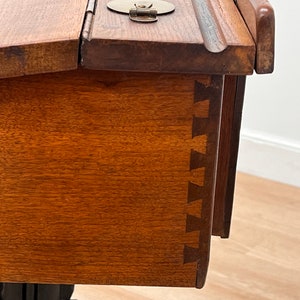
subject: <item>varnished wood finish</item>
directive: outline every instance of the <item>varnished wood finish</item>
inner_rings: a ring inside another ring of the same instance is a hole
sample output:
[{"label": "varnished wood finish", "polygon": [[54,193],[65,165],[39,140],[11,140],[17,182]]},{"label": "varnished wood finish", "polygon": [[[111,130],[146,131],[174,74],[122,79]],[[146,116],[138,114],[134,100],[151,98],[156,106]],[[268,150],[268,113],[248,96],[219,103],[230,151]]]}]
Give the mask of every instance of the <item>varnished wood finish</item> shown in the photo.
[{"label": "varnished wood finish", "polygon": [[1,98],[0,103],[0,228],[1,234],[0,281],[9,282],[80,283],[182,286],[202,286],[206,276],[212,220],[213,200],[215,180],[220,110],[223,82],[222,76],[194,75],[143,74],[79,70],[54,74],[6,79],[0,81]]},{"label": "varnished wood finish", "polygon": [[274,13],[273,9],[268,0],[237,0],[237,5],[255,41],[256,45],[256,63],[255,68],[256,72],[260,74],[273,72],[274,66],[274,49],[275,45],[274,41],[275,37],[275,20]]},{"label": "varnished wood finish", "polygon": [[5,1],[0,0],[0,78],[24,75],[27,74],[51,72],[65,70],[76,69],[78,62],[78,53],[79,39],[84,17],[87,0],[63,0],[45,1],[35,0],[17,1],[19,0]]},{"label": "varnished wood finish", "polygon": [[237,158],[239,142],[241,120],[245,86],[246,78],[243,76],[226,76],[225,78],[223,100],[222,114],[219,145],[217,177],[216,186],[215,202],[213,222],[213,234],[225,238],[229,237],[231,218],[234,190]]},{"label": "varnished wood finish", "polygon": [[[226,74],[230,73],[243,74],[251,74],[253,70],[255,54],[255,47],[252,39],[237,9],[232,0],[192,0],[173,0],[176,8],[174,13],[159,17],[159,21],[151,24],[141,24],[130,21],[128,16],[110,11],[106,7],[106,1],[99,1],[89,34],[85,34],[82,46],[82,66],[92,69],[125,70],[167,72],[194,72],[208,74]],[[197,21],[196,14],[201,20],[203,7],[210,13],[208,18],[210,31],[202,23]],[[214,46],[220,36],[217,32],[222,32],[224,48]]]},{"label": "varnished wood finish", "polygon": [[[204,286],[209,262],[209,257],[210,241],[212,230],[214,202],[217,164],[217,155],[219,139],[220,121],[220,112],[223,93],[224,77],[218,76],[213,76],[209,85],[196,81],[195,88],[194,101],[196,108],[193,117],[193,122],[192,126],[193,134],[193,145],[191,154],[195,152],[204,155],[204,159],[196,160],[196,164],[192,165],[193,159],[192,154],[190,160],[190,169],[194,178],[190,181],[197,183],[199,177],[197,170],[204,170],[203,192],[198,194],[201,196],[202,203],[200,219],[200,228],[199,245],[197,261],[197,272],[196,287],[200,288]],[[205,152],[197,150],[197,139],[202,138],[206,134],[207,140]],[[208,102],[209,108],[205,122],[203,122],[203,116],[198,114],[199,108],[197,110],[197,106],[203,107]],[[194,130],[201,127],[201,131]]]},{"label": "varnished wood finish", "polygon": [[228,45],[224,34],[221,25],[219,24],[214,11],[213,4],[208,0],[194,0],[192,1],[194,8],[195,13],[203,37],[203,41],[206,48],[208,50],[211,52],[216,53],[224,51]]},{"label": "varnished wood finish", "polygon": [[[25,3],[15,0],[0,3],[0,79],[0,112],[0,282],[57,283],[77,283],[203,287],[208,267],[211,233],[228,238],[230,224],[240,121],[245,79],[245,75],[253,72],[255,60],[257,73],[269,72],[272,68],[274,17],[268,3],[261,0],[173,0],[176,7],[175,13],[159,17],[157,24],[139,24],[129,21],[128,16],[111,12],[106,7],[106,0],[93,7],[84,0],[45,1],[30,0]],[[8,78],[37,73],[45,73],[75,69],[67,72]],[[245,23],[246,22],[256,42],[256,47]],[[247,4],[251,6],[252,11],[246,12]]]},{"label": "varnished wood finish", "polygon": [[300,244],[300,237],[299,233],[300,225],[299,213],[300,209],[300,189],[240,173],[237,177],[231,235],[229,240],[222,240],[216,237],[212,239],[211,260],[207,281],[205,288],[200,290],[183,288],[126,287],[122,286],[76,286],[73,298],[81,300],[97,300],[101,299],[110,300],[204,300],[273,300],[277,299],[294,300],[299,299],[300,258],[299,260]]},{"label": "varnished wood finish", "polygon": [[237,76],[225,76],[223,100],[225,100],[222,108],[222,112],[220,134],[219,148],[218,161],[217,176],[215,198],[214,210],[213,227],[212,233],[217,236],[226,237],[224,234],[224,214],[226,198],[226,194],[228,179],[229,162],[231,153],[230,149],[231,143],[232,126],[234,114],[234,107],[236,92]]}]

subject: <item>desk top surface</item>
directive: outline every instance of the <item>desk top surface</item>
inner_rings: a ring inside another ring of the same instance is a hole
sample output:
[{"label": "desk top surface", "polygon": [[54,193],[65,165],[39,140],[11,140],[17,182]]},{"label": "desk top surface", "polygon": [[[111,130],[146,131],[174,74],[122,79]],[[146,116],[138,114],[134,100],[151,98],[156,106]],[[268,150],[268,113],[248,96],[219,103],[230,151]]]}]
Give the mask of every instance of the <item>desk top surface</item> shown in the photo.
[{"label": "desk top surface", "polygon": [[[233,0],[171,0],[177,9],[171,14],[160,16],[158,22],[149,24],[143,24],[130,21],[127,15],[115,13],[106,8],[108,0],[78,0],[74,1],[68,0],[39,1],[33,0],[22,1],[18,0],[6,1],[0,0],[0,78],[68,70],[78,68],[78,55],[81,59],[80,64],[86,68],[106,70],[194,73],[225,74],[252,74],[254,67],[256,48],[252,37],[240,13]],[[91,4],[95,4],[93,12],[87,9]]]},{"label": "desk top surface", "polygon": [[18,0],[6,1],[0,0],[0,78],[59,71],[62,70],[68,70],[77,68],[78,46],[82,24],[83,23],[86,4],[86,0],[60,0],[48,1],[30,0],[22,1]]}]

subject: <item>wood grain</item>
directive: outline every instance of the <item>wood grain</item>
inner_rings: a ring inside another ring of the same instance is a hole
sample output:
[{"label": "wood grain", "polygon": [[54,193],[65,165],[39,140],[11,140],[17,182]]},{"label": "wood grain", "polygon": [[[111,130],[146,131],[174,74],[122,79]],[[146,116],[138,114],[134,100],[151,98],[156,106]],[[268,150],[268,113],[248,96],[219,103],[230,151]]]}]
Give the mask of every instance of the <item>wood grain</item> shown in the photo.
[{"label": "wood grain", "polygon": [[223,32],[221,27],[217,21],[216,16],[214,12],[213,6],[209,0],[196,0],[192,1],[199,26],[203,37],[203,41],[206,48],[211,52],[216,53],[224,51],[228,46]]},{"label": "wood grain", "polygon": [[[85,68],[94,69],[121,70],[169,72],[188,72],[208,74],[226,74],[230,73],[245,74],[251,74],[253,70],[255,53],[255,47],[252,39],[234,3],[230,0],[209,1],[212,18],[222,30],[227,46],[225,50],[220,53],[213,53],[208,50],[214,47],[208,42],[199,26],[193,4],[191,0],[173,0],[177,10],[173,13],[160,17],[158,22],[150,24],[141,24],[129,21],[128,16],[110,11],[106,8],[106,0],[98,3],[92,27],[90,34],[85,36],[82,46],[82,64]],[[204,5],[208,4],[204,0]]]},{"label": "wood grain", "polygon": [[256,72],[260,74],[269,73],[273,72],[274,68],[275,28],[275,18],[273,9],[268,0],[238,0],[237,5],[255,41],[256,45],[256,63],[255,68]]},{"label": "wood grain", "polygon": [[[217,161],[220,127],[220,113],[224,82],[224,76],[213,76],[210,85],[203,86],[203,83],[196,84],[194,103],[201,103],[206,97],[209,102],[209,112],[207,117],[206,128],[201,132],[196,132],[200,135],[206,134],[207,136],[206,157],[204,165],[202,160],[200,165],[197,165],[198,168],[204,167],[205,173],[203,187],[204,185],[204,190],[202,194],[201,223],[199,242],[199,246],[200,254],[198,262],[196,287],[201,288],[204,286],[209,262],[209,251],[205,251],[206,248],[210,249],[210,240],[212,232],[213,222],[213,216],[215,192],[217,168]],[[197,117],[195,114],[193,121],[194,122]],[[193,123],[193,129],[196,127]],[[199,117],[197,121],[199,123]]]},{"label": "wood grain", "polygon": [[240,173],[237,177],[235,196],[235,206],[230,240],[220,239],[216,237],[212,239],[211,260],[207,281],[204,289],[199,290],[187,288],[126,287],[122,286],[76,286],[73,298],[81,300],[163,300],[167,299],[190,300],[272,300],[276,299],[295,300],[299,299],[300,261],[299,257],[300,247],[300,238],[299,234],[300,224],[299,214],[300,206],[300,189],[290,186]]},{"label": "wood grain", "polygon": [[0,1],[0,78],[24,75],[29,74],[50,72],[73,69],[77,68],[79,39],[84,17],[87,0],[61,0],[49,1],[29,0],[25,1],[13,0],[11,1]]},{"label": "wood grain", "polygon": [[229,237],[234,191],[236,168],[240,131],[244,94],[246,79],[244,76],[225,76],[223,100],[222,115],[220,133],[217,176],[214,213],[213,222],[213,234],[225,238]]},{"label": "wood grain", "polygon": [[[215,167],[222,87],[222,76],[195,75],[143,74],[79,70],[76,71],[1,80],[0,123],[0,241],[0,281],[9,282],[80,283],[178,286],[196,286],[203,284],[207,268],[212,218]],[[191,150],[205,155],[205,165],[191,165]],[[192,132],[195,117],[206,125],[193,137]],[[208,99],[206,89],[215,92]],[[200,218],[201,224],[194,224]]]}]

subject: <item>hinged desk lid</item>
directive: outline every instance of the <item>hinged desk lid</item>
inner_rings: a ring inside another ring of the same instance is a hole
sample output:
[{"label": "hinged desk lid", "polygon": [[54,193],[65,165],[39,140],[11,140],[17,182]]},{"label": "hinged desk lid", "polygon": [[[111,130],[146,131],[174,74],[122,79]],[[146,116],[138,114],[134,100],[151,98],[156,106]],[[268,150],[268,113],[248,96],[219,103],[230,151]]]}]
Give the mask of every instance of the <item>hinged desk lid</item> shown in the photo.
[{"label": "hinged desk lid", "polygon": [[[57,0],[49,1],[29,0],[25,1],[17,0],[8,1],[0,0],[0,78],[76,69],[78,65],[78,56],[81,57],[81,63],[84,67],[92,69],[167,72],[189,72],[219,74],[252,74],[254,67],[258,73],[272,73],[274,60],[274,13],[267,0],[169,0],[176,8],[174,13],[159,17],[159,22],[148,24],[131,22],[126,14],[119,14],[107,9],[107,0]],[[82,31],[82,46],[79,50],[80,36]]]},{"label": "hinged desk lid", "polygon": [[92,20],[85,24],[82,48],[82,65],[87,68],[99,69],[145,71],[172,72],[192,72],[222,74],[249,74],[253,72],[255,56],[255,44],[233,0],[170,0],[176,8],[174,13],[159,17],[158,22],[147,24],[136,23],[129,20],[128,15],[114,12],[107,9],[107,0],[100,0],[97,4]]},{"label": "hinged desk lid", "polygon": [[6,1],[0,0],[0,78],[16,76],[27,74],[51,72],[66,70],[77,68],[78,62],[78,53],[79,39],[84,17],[87,0],[54,0],[50,1],[30,0],[23,1],[17,0]]}]

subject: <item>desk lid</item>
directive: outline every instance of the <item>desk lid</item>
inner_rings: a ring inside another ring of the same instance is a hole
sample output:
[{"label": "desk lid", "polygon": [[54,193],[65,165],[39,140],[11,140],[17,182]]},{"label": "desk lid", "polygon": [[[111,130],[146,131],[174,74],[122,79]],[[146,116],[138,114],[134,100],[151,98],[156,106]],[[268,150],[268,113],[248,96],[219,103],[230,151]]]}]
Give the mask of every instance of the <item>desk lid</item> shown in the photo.
[{"label": "desk lid", "polygon": [[267,0],[168,0],[177,7],[173,13],[160,16],[158,22],[148,24],[132,22],[126,14],[119,14],[108,9],[107,4],[108,0],[54,0],[50,1],[28,0],[24,1],[18,0],[6,1],[0,0],[0,78],[76,69],[78,65],[78,57],[81,57],[81,66],[92,69],[158,72],[173,72],[219,74],[251,74],[255,68],[258,73],[268,73],[273,71],[274,51],[274,13]]},{"label": "desk lid", "polygon": [[255,56],[255,44],[233,0],[170,0],[176,7],[174,12],[160,17],[157,23],[143,24],[130,21],[127,15],[113,12],[106,8],[108,0],[98,1],[92,21],[88,23],[84,31],[82,47],[82,65],[87,68],[96,69],[103,69],[170,72],[189,72],[223,74],[249,74],[253,72]]},{"label": "desk lid", "polygon": [[87,0],[53,0],[49,1],[31,0],[22,1],[20,0],[12,0],[8,1],[0,0],[0,78],[17,76],[29,74],[51,72],[74,69],[78,66],[78,56],[79,40],[86,7]]}]

